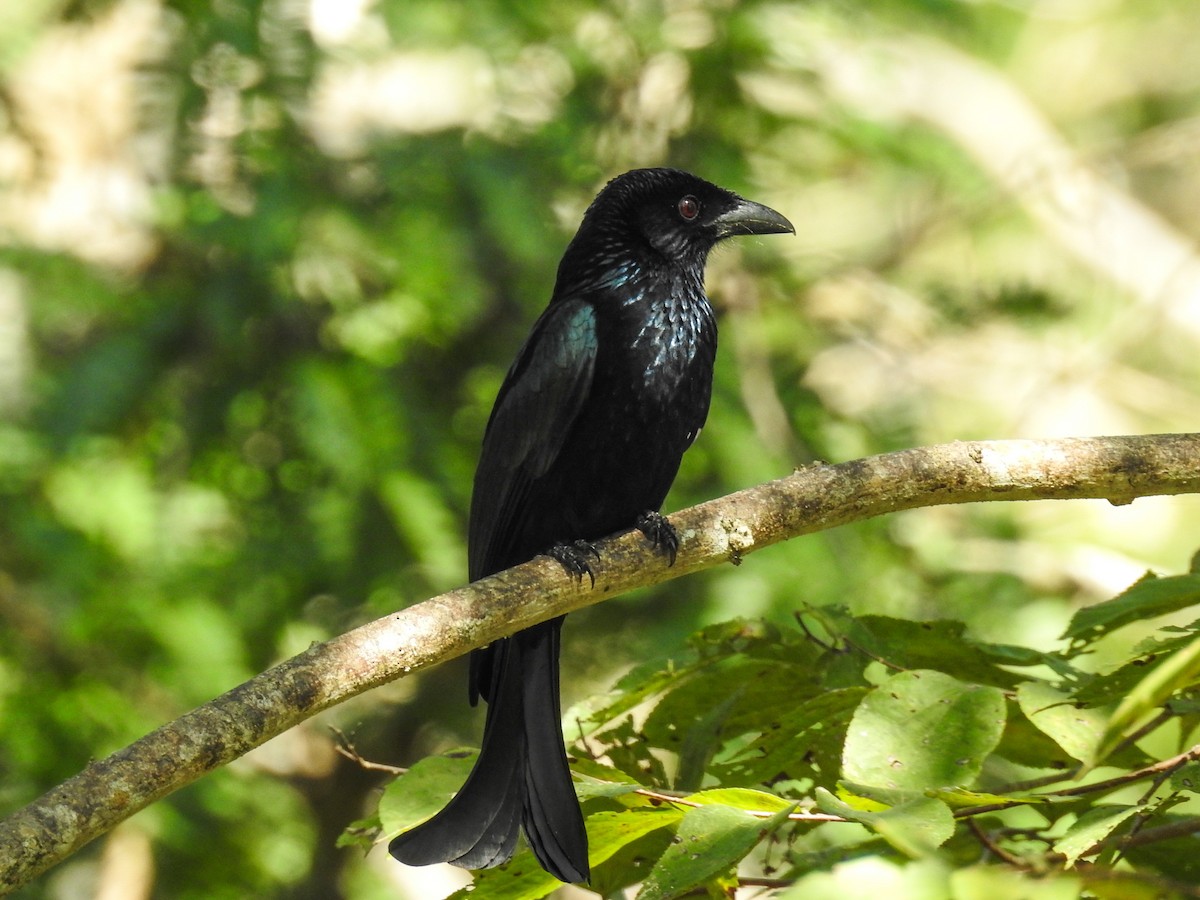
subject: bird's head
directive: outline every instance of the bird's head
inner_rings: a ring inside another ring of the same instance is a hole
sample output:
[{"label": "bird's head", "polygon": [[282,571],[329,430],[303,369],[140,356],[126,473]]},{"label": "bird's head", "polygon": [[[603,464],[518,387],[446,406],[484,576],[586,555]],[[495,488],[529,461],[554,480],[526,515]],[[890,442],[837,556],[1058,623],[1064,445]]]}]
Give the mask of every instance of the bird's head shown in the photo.
[{"label": "bird's head", "polygon": [[610,181],[590,205],[560,267],[560,278],[566,266],[575,273],[596,272],[615,265],[634,264],[656,269],[702,267],[712,246],[733,235],[795,233],[791,222],[774,210],[746,199],[684,171],[662,168],[632,170]]}]

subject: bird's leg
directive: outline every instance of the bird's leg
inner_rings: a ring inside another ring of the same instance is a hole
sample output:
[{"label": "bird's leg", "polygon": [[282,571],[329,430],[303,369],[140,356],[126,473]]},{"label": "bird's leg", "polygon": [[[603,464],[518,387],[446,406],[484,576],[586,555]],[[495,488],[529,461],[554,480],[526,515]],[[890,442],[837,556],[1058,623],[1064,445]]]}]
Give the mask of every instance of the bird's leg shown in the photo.
[{"label": "bird's leg", "polygon": [[668,558],[668,565],[673,567],[679,545],[679,537],[677,531],[667,518],[657,511],[649,510],[641,514],[635,523],[637,527],[656,549],[666,554]]},{"label": "bird's leg", "polygon": [[548,550],[546,554],[556,560],[577,582],[581,582],[583,575],[587,575],[593,588],[595,584],[595,574],[588,557],[600,558],[599,552],[593,543],[583,540],[577,540],[570,543],[558,543]]}]

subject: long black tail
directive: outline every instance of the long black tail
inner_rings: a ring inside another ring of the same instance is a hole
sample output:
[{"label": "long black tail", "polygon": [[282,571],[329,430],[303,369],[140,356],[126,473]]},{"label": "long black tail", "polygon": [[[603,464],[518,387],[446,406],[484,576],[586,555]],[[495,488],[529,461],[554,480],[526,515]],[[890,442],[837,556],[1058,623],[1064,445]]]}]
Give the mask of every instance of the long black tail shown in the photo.
[{"label": "long black tail", "polygon": [[477,673],[479,690],[489,703],[481,752],[466,782],[446,807],[427,822],[391,840],[389,854],[409,866],[448,862],[470,869],[493,867],[511,859],[522,824],[532,850],[543,867],[565,883],[588,881],[587,839],[562,740],[558,666],[562,616],[489,646],[482,671]]}]

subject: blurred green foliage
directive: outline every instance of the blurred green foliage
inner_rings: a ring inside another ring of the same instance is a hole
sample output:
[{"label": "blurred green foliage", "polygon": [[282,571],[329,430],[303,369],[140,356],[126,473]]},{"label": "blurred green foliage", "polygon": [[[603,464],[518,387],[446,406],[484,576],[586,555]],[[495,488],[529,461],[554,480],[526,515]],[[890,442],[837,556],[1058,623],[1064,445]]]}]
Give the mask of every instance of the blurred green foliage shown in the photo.
[{"label": "blurred green foliage", "polygon": [[[1199,91],[1184,39],[1196,31],[1188,0],[1016,3],[897,0],[874,4],[632,0],[617,3],[339,2],[96,2],[27,4],[0,24],[0,742],[0,812],[14,809],[101,756],[310,643],[462,582],[465,516],[478,441],[504,370],[552,287],[556,262],[582,210],[605,178],[633,165],[676,164],[781,209],[801,232],[789,248],[763,242],[718,253],[709,270],[710,290],[722,316],[722,343],[711,420],[685,463],[667,510],[770,478],[814,459],[841,459],[944,439],[1194,428],[1198,399],[1197,311],[1144,303],[1064,247],[943,129],[851,103],[819,61],[824,41],[921,39],[985,63],[1035,101],[1078,153],[1189,240],[1200,174],[1188,147]],[[1075,606],[1113,595],[1149,565],[1179,571],[1194,546],[1200,507],[1180,498],[1116,511],[1089,504],[923,511],[796,541],[747,562],[574,616],[568,626],[564,679],[573,698],[607,685],[634,662],[659,659],[701,625],[742,615],[784,621],[801,605],[904,618],[955,617],[987,641],[1053,649]],[[145,890],[158,897],[385,897],[393,866],[334,845],[344,826],[370,812],[378,777],[337,756],[316,724],[145,811],[124,828],[144,838],[153,868]],[[458,671],[432,672],[333,713],[366,757],[400,765],[476,736]],[[28,896],[60,896],[107,878],[111,840],[39,880]],[[794,43],[779,24],[799,27],[812,43]]]}]

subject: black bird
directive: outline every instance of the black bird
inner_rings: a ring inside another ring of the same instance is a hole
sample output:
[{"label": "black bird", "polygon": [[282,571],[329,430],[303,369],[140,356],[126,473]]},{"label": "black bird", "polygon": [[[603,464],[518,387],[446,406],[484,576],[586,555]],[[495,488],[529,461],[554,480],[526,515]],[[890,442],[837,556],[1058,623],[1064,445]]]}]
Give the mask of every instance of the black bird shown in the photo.
[{"label": "black bird", "polygon": [[[615,178],[596,196],[560,263],[554,292],[502,384],[486,430],[475,480],[469,527],[469,575],[473,581],[548,552],[577,577],[591,576],[592,540],[636,526],[673,561],[678,537],[659,511],[685,452],[699,434],[709,409],[717,330],[703,284],[707,253],[720,241],[733,235],[795,232],[783,215],[680,170],[642,168]],[[464,786],[438,815],[390,842],[390,855],[412,866],[447,861],[471,870],[499,865],[512,857],[521,825],[541,866],[565,883],[588,880],[587,839],[566,756],[561,728],[558,667],[562,616],[472,653],[470,700],[487,699],[488,711],[480,755]]]}]

